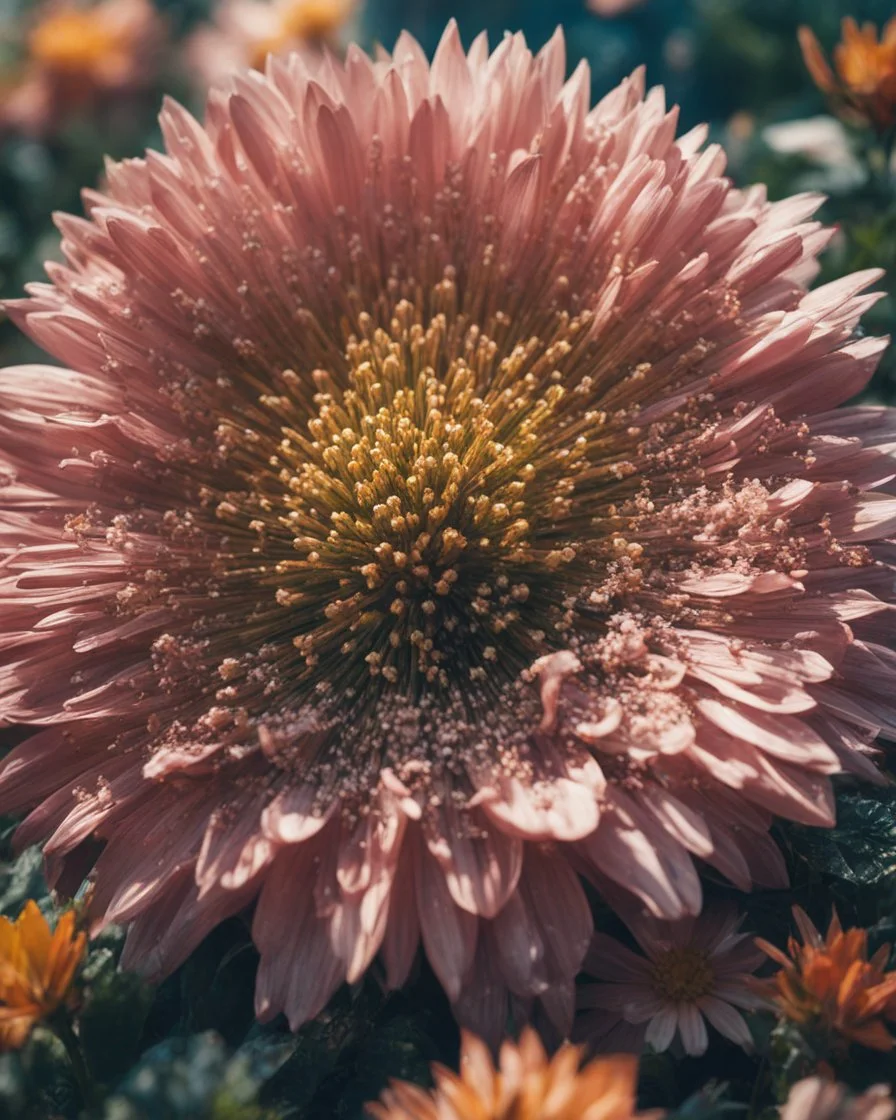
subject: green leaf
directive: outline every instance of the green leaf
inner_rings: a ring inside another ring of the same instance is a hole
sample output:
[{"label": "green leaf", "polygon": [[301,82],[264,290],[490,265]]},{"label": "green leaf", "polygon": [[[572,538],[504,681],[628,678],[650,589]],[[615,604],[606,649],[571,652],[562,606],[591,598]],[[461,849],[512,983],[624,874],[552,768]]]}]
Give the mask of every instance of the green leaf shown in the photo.
[{"label": "green leaf", "polygon": [[113,1083],[123,1076],[138,1056],[142,1032],[153,998],[152,991],[144,981],[133,973],[119,972],[116,967],[117,952],[103,948],[92,953],[85,968],[86,981],[84,1003],[79,1015],[79,1035],[87,1064],[94,1077],[101,1083]]},{"label": "green leaf", "polygon": [[745,1105],[727,1099],[727,1085],[710,1083],[683,1103],[680,1107],[668,1116],[668,1120],[729,1120],[736,1116],[743,1116],[747,1109]]},{"label": "green leaf", "polygon": [[819,1062],[826,1054],[813,1044],[795,1024],[781,1022],[772,1033],[768,1052],[776,1098],[780,1101],[786,1100],[789,1089],[798,1081],[815,1073]]},{"label": "green leaf", "polygon": [[52,901],[43,873],[43,861],[40,849],[33,847],[27,849],[5,865],[0,865],[0,914],[12,919],[17,918],[28,899],[34,899],[46,915],[53,914],[56,909]]},{"label": "green leaf", "polygon": [[105,1104],[102,1120],[268,1120],[276,1120],[276,1115],[257,1106],[255,1102],[260,1085],[259,1072],[245,1055],[230,1058],[226,1044],[217,1032],[209,1031],[201,1034],[168,1039],[147,1051]]},{"label": "green leaf", "polygon": [[28,1091],[26,1074],[19,1053],[5,1053],[0,1056],[0,1120],[10,1120],[27,1115]]},{"label": "green leaf", "polygon": [[183,1027],[189,1034],[211,1029],[218,1031],[229,1045],[236,1046],[241,1042],[254,1021],[253,1004],[258,955],[251,941],[246,923],[238,919],[231,919],[213,930],[187,961],[180,973],[181,996],[184,1010]]},{"label": "green leaf", "polygon": [[787,831],[793,853],[819,875],[841,880],[859,886],[873,886],[896,872],[896,789],[887,788],[841,792],[837,799],[837,826],[831,830],[792,826]]},{"label": "green leaf", "polygon": [[37,1027],[20,1051],[0,1055],[0,1120],[47,1120],[58,1117],[74,1117],[79,1114],[80,1096],[65,1049],[57,1037],[45,1027]]}]

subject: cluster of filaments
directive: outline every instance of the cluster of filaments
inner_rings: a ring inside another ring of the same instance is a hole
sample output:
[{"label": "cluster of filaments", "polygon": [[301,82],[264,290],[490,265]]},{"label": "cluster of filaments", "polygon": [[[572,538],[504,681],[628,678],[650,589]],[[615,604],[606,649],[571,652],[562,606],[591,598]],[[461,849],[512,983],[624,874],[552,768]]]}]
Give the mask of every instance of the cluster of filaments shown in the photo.
[{"label": "cluster of filaments", "polygon": [[[393,688],[410,697],[476,682],[500,688],[546,650],[562,645],[573,618],[575,596],[594,560],[591,545],[607,494],[592,482],[600,467],[605,418],[582,400],[588,349],[587,322],[558,311],[549,337],[513,337],[507,318],[497,314],[484,328],[433,301],[426,315],[403,299],[386,320],[362,314],[346,346],[344,367],[284,374],[282,395],[262,398],[281,436],[256,478],[248,514],[226,506],[226,517],[242,517],[260,538],[258,552],[269,554],[272,539],[281,545],[280,557],[260,577],[283,612],[274,627],[294,649],[287,676],[300,688],[368,698]],[[311,379],[316,390],[310,412],[305,387]],[[614,458],[612,483],[624,472]]]},{"label": "cluster of filaments", "polygon": [[716,980],[709,953],[694,945],[670,946],[658,954],[652,963],[650,974],[653,989],[664,999],[671,1002],[692,1002],[711,994]]}]

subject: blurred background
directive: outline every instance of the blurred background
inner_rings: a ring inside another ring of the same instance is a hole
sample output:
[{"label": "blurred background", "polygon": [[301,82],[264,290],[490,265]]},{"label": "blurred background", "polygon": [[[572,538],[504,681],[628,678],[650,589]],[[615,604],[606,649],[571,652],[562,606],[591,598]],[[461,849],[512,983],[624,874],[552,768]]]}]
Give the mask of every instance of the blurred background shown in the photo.
[{"label": "blurred background", "polygon": [[[590,63],[595,97],[644,62],[651,83],[661,83],[681,109],[683,129],[705,120],[729,152],[731,173],[738,183],[765,181],[773,198],[804,189],[819,189],[829,196],[824,216],[842,229],[824,265],[828,277],[872,264],[890,267],[896,248],[891,161],[891,128],[816,86],[801,53],[797,29],[808,25],[827,54],[841,35],[844,16],[884,25],[896,10],[893,0],[241,0],[0,0],[0,298],[15,297],[27,282],[42,277],[42,262],[57,256],[57,237],[50,215],[55,210],[79,210],[79,189],[99,182],[105,154],[119,159],[160,143],[155,117],[163,94],[171,94],[199,113],[208,86],[234,66],[262,66],[266,54],[304,45],[342,50],[349,41],[391,46],[402,27],[411,31],[431,53],[449,17],[457,18],[466,44],[484,28],[495,42],[507,30],[523,30],[533,46],[541,45],[560,23],[567,33],[571,68],[583,57]],[[867,41],[854,55],[883,89],[886,76],[893,78],[896,105],[896,41],[871,57]],[[0,362],[31,358],[35,351],[5,323],[0,322]],[[879,398],[896,398],[893,362],[888,359],[871,392]],[[893,309],[890,297],[872,313],[867,329],[885,332]]]}]

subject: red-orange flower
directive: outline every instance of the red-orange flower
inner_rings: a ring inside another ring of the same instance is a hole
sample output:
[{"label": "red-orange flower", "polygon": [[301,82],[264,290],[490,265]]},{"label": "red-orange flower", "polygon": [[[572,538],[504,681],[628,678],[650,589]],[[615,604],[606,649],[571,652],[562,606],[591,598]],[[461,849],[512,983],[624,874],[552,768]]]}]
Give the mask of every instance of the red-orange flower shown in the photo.
[{"label": "red-orange flower", "polygon": [[16,1049],[24,1043],[35,1023],[53,1014],[66,1000],[70,992],[75,973],[84,953],[86,938],[84,932],[75,934],[75,915],[71,910],[62,915],[53,932],[35,902],[29,900],[15,922],[0,916],[0,1050]]},{"label": "red-orange flower", "polygon": [[815,35],[809,27],[804,26],[799,29],[799,40],[805,63],[816,85],[833,99],[841,112],[859,122],[885,131],[896,124],[896,16],[887,23],[879,40],[876,25],[867,22],[860,27],[852,17],[844,19],[842,25],[842,39],[833,52],[834,70],[829,64]]},{"label": "red-orange flower", "polygon": [[835,1041],[854,1042],[881,1051],[891,1050],[895,1041],[884,1021],[896,1019],[896,971],[886,971],[891,946],[883,945],[869,960],[866,931],[861,928],[843,930],[835,913],[824,939],[802,909],[794,906],[794,916],[804,943],[789,938],[788,955],[760,939],[756,943],[783,968],[764,984],[780,1013],[794,1023],[822,1030]]},{"label": "red-orange flower", "polygon": [[580,1069],[581,1049],[566,1044],[549,1060],[534,1030],[525,1029],[518,1045],[508,1041],[502,1045],[497,1068],[485,1044],[470,1033],[463,1034],[460,1074],[434,1065],[435,1090],[431,1094],[407,1082],[394,1082],[378,1103],[368,1105],[369,1115],[377,1120],[649,1120],[662,1114],[636,1112],[637,1059],[627,1055],[594,1060]]}]

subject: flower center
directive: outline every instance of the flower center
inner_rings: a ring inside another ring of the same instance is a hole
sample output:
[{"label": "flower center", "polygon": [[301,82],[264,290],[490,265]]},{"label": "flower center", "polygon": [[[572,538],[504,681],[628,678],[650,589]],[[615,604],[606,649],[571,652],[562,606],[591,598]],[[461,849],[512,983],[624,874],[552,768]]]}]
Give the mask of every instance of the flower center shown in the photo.
[{"label": "flower center", "polygon": [[669,948],[655,959],[651,972],[651,977],[655,990],[668,1002],[693,1002],[711,993],[714,985],[714,974],[709,956],[704,950],[691,946]]},{"label": "flower center", "polygon": [[465,330],[438,314],[426,327],[416,321],[410,305],[401,305],[389,331],[371,326],[366,336],[350,342],[345,388],[328,371],[315,371],[317,413],[303,428],[286,426],[275,459],[282,485],[279,522],[290,531],[295,558],[278,563],[276,596],[297,632],[293,642],[310,674],[322,671],[331,682],[345,664],[407,690],[464,678],[484,679],[490,666],[515,674],[536,656],[549,633],[563,627],[564,607],[558,572],[576,566],[577,550],[559,526],[569,509],[574,474],[585,463],[585,440],[571,439],[560,407],[566,395],[554,363],[569,353],[570,343],[547,348],[535,338],[496,363],[497,344],[474,327]]}]

